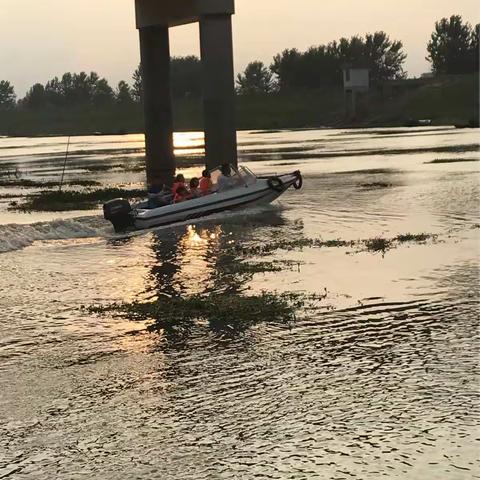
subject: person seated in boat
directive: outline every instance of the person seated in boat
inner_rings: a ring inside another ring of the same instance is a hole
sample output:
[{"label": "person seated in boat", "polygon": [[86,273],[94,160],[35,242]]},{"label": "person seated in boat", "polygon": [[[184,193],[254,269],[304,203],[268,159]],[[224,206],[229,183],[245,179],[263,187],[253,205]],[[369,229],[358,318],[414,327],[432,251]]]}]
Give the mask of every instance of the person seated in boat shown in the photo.
[{"label": "person seated in boat", "polygon": [[217,180],[217,192],[222,192],[234,188],[237,184],[236,180],[232,177],[232,173],[230,165],[226,164],[221,166],[220,171],[221,172]]},{"label": "person seated in boat", "polygon": [[185,178],[182,174],[178,174],[175,178],[172,188],[172,194],[175,196],[177,192],[177,189],[181,187],[186,187],[186,183]]},{"label": "person seated in boat", "polygon": [[212,184],[211,175],[209,171],[205,169],[202,173],[202,177],[201,177],[199,185],[200,191],[202,195],[207,195],[211,193],[212,193]]},{"label": "person seated in boat", "polygon": [[176,191],[173,202],[174,204],[183,202],[190,199],[191,198],[190,193],[186,187],[184,186],[179,186]]},{"label": "person seated in boat", "polygon": [[148,208],[156,208],[170,204],[172,199],[172,195],[170,189],[165,185],[161,183],[161,186],[155,185],[151,185],[148,190]]},{"label": "person seated in boat", "polygon": [[190,191],[190,195],[192,199],[200,197],[202,193],[199,187],[199,179],[194,177],[190,181],[189,187]]}]

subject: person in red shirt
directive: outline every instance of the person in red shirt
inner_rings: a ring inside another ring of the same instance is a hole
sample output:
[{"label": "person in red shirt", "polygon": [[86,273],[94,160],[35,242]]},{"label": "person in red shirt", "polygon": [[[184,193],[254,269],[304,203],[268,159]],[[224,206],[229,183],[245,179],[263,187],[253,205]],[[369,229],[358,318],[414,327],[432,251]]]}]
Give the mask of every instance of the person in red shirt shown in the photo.
[{"label": "person in red shirt", "polygon": [[181,187],[186,187],[185,183],[185,179],[183,175],[182,174],[178,174],[175,178],[172,188],[172,194],[175,196],[177,192],[177,190]]},{"label": "person in red shirt", "polygon": [[202,177],[200,180],[200,189],[201,195],[207,195],[211,193],[212,193],[212,184],[210,172],[208,170],[204,170],[202,173]]}]

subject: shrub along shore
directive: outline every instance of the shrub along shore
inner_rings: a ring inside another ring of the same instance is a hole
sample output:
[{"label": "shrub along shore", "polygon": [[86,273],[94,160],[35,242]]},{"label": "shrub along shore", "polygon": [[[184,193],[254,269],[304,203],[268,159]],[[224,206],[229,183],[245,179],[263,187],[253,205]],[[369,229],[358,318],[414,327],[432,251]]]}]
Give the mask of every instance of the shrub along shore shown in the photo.
[{"label": "shrub along shore", "polygon": [[[399,80],[375,89],[361,98],[355,118],[345,116],[343,89],[335,87],[321,89],[237,96],[237,125],[240,130],[331,127],[345,128],[352,127],[379,127],[416,125],[418,120],[429,119],[432,125],[454,125],[465,126],[478,124],[478,75],[452,75],[420,81],[410,80]],[[135,103],[128,105],[113,105],[102,107],[51,107],[38,110],[30,109],[0,110],[0,135],[17,136],[80,135],[138,133],[143,132],[143,110],[140,104]],[[186,97],[174,100],[174,118],[176,131],[194,131],[203,129],[202,99],[198,97]]]}]

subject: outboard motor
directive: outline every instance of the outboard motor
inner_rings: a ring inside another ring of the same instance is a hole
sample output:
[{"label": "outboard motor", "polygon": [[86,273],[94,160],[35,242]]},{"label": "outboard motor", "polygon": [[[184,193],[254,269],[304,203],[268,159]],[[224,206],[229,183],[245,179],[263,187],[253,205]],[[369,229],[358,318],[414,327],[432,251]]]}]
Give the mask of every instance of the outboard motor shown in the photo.
[{"label": "outboard motor", "polygon": [[132,212],[132,208],[128,200],[124,199],[114,199],[104,204],[103,208],[104,214],[104,218],[112,223],[116,233],[124,232],[130,227],[134,225],[134,218]]}]

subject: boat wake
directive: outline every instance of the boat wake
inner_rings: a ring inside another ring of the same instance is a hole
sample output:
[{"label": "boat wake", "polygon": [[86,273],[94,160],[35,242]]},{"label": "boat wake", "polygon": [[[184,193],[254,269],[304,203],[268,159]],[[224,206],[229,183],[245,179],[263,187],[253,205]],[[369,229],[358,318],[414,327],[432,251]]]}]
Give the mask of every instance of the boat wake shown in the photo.
[{"label": "boat wake", "polygon": [[4,253],[24,248],[32,244],[37,241],[52,240],[65,240],[73,238],[105,237],[112,234],[112,228],[101,216],[91,216],[72,219],[62,219],[45,222],[41,222],[30,224],[12,224],[0,225],[0,253]]},{"label": "boat wake", "polygon": [[279,203],[273,204],[266,204],[257,206],[242,210],[240,209],[220,212],[194,219],[187,220],[175,223],[169,225],[153,227],[124,233],[118,233],[114,235],[110,235],[110,238],[130,238],[145,235],[149,233],[156,233],[158,236],[162,232],[191,225],[198,225],[214,223],[216,224],[241,223],[243,224],[249,220],[244,217],[250,217],[265,214],[269,214],[277,215],[282,211],[286,209],[283,205]]},{"label": "boat wake", "polygon": [[259,215],[268,212],[277,213],[283,209],[281,204],[259,206],[245,210],[228,211],[214,214],[198,219],[185,221],[170,225],[121,234],[115,234],[111,225],[100,216],[88,216],[69,219],[61,219],[30,224],[12,224],[0,225],[0,254],[22,249],[31,245],[36,241],[63,240],[83,238],[93,238],[97,237],[111,239],[119,239],[139,236],[154,232],[158,232],[195,223],[199,224],[206,222],[225,223],[243,221],[245,216]]}]

